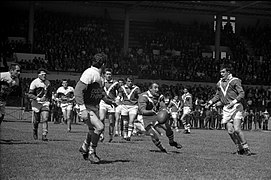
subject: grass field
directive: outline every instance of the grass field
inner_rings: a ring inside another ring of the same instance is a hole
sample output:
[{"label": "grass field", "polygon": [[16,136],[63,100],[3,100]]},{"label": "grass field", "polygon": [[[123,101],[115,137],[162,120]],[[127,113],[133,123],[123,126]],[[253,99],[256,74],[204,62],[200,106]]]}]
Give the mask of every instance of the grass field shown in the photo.
[{"label": "grass field", "polygon": [[86,135],[87,127],[82,124],[73,125],[71,133],[67,133],[65,125],[49,123],[49,142],[43,142],[40,140],[41,136],[41,125],[39,128],[39,140],[33,140],[32,135],[32,126],[30,122],[8,121],[1,124],[0,140],[1,175],[0,179],[90,179],[100,180],[107,179],[162,179],[251,179],[271,179],[271,131],[244,131],[253,154],[252,156],[241,156],[232,154],[235,148],[225,130],[202,130],[192,129],[192,133],[188,135],[180,133],[175,133],[175,139],[184,146],[180,151],[169,146],[166,136],[161,136],[161,140],[168,151],[168,154],[160,153],[150,140],[148,136],[135,137],[129,142],[123,140],[119,137],[115,138],[112,143],[108,143],[107,126],[105,141],[98,144],[98,154],[102,160],[100,164],[90,164],[90,162],[83,160],[78,150],[82,143]]}]

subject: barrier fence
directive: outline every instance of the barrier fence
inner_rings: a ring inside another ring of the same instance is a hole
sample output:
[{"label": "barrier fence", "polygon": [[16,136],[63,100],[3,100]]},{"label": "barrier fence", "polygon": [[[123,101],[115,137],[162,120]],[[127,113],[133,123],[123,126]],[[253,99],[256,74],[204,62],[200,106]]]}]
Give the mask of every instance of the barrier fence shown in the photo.
[{"label": "barrier fence", "polygon": [[5,110],[5,116],[4,120],[9,121],[30,121],[31,123],[32,117],[32,111],[30,107],[29,109],[29,105],[28,103],[24,97],[18,97],[10,96],[7,101],[7,102]]}]

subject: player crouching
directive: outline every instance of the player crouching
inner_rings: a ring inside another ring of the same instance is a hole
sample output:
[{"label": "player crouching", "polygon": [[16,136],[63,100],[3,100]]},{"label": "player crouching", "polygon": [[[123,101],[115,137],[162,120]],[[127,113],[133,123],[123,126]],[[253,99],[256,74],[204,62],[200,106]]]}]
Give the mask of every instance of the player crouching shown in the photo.
[{"label": "player crouching", "polygon": [[165,105],[163,101],[159,100],[158,89],[159,91],[159,85],[156,83],[151,83],[149,87],[149,90],[141,94],[140,95],[138,100],[139,114],[142,115],[144,122],[145,128],[148,135],[150,135],[153,142],[161,151],[167,153],[166,149],[163,146],[159,138],[159,134],[157,128],[160,127],[166,131],[166,136],[168,137],[170,146],[173,146],[177,148],[177,149],[181,149],[182,147],[180,144],[174,141],[174,134],[171,128],[168,119],[169,121],[169,113],[165,109]]}]

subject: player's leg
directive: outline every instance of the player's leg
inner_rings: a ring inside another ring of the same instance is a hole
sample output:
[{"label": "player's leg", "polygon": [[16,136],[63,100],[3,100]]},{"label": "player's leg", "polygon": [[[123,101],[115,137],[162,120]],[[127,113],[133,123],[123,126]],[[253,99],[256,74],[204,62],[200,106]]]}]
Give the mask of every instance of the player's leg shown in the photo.
[{"label": "player's leg", "polygon": [[177,112],[172,112],[171,115],[173,122],[173,126],[170,127],[172,127],[176,130],[178,130],[177,123]]},{"label": "player's leg", "polygon": [[152,142],[156,145],[155,146],[159,148],[162,152],[167,153],[166,149],[164,148],[159,138],[158,133],[153,126],[154,125],[149,124],[151,125],[149,125],[145,128],[147,132],[147,134],[151,136],[151,138]]},{"label": "player's leg", "polygon": [[[94,132],[94,127],[90,122],[90,120],[85,120],[87,121],[83,121],[88,125],[88,130],[89,130],[87,134],[86,138],[83,143],[79,150],[83,156],[84,159],[87,160],[88,160],[89,154],[89,149],[91,142],[91,136]],[[88,123],[85,122],[88,121]]]},{"label": "player's leg", "polygon": [[183,113],[181,117],[181,120],[184,127],[184,133],[186,134],[190,133],[188,131],[187,119],[188,117],[187,113]]},{"label": "player's leg", "polygon": [[121,111],[121,109],[120,105],[116,107],[115,114],[115,136],[117,136],[121,135],[120,120],[121,113],[120,115]]},{"label": "player's leg", "polygon": [[234,131],[238,140],[241,144],[243,149],[244,149],[244,154],[247,155],[251,155],[251,153],[246,140],[244,134],[241,129],[241,123],[242,119],[237,117],[236,115],[235,118],[233,121]]},{"label": "player's leg", "polygon": [[91,135],[91,143],[89,147],[89,154],[90,158],[89,160],[93,163],[99,163],[100,159],[96,154],[96,150],[100,136],[100,135],[104,130],[104,125],[101,120],[97,117],[98,112],[99,114],[98,109],[96,113],[93,111],[89,111],[90,121],[90,123],[94,126],[94,130],[92,134]]},{"label": "player's leg", "polygon": [[[100,105],[99,106],[99,116],[101,121],[105,126],[105,121],[107,113],[107,109],[105,105],[106,104],[101,101]],[[100,141],[103,142],[104,138],[104,132],[105,131],[101,132],[100,137]]]},{"label": "player's leg", "polygon": [[49,106],[43,106],[41,109],[41,118],[40,122],[42,123],[42,140],[44,141],[48,141],[47,137],[48,131],[48,123],[50,112]]},{"label": "player's leg", "polygon": [[110,143],[113,139],[115,124],[115,112],[114,111],[110,111],[108,116],[109,122],[109,141]]},{"label": "player's leg", "polygon": [[41,116],[41,112],[37,112],[33,111],[32,114],[33,131],[33,137],[36,141],[38,138],[38,127],[40,122]]},{"label": "player's leg", "polygon": [[123,122],[123,138],[126,140],[128,136],[128,129],[129,119],[128,110],[126,105],[122,105],[121,114],[121,118]]},{"label": "player's leg", "polygon": [[129,114],[129,119],[128,128],[128,132],[126,140],[130,141],[131,136],[133,131],[134,126],[134,122],[137,116],[138,110],[138,106],[131,106],[131,108],[130,106],[128,110]]},{"label": "player's leg", "polygon": [[189,111],[186,115],[186,119],[187,133],[190,134],[191,132],[191,121],[192,117],[190,111],[191,113],[190,109]]},{"label": "player's leg", "polygon": [[71,124],[72,120],[73,110],[72,105],[68,105],[66,113],[67,113],[67,123],[68,129],[67,129],[69,133],[71,130]]},{"label": "player's leg", "polygon": [[240,141],[239,140],[238,136],[237,135],[234,130],[234,126],[233,122],[229,122],[226,124],[228,133],[232,140],[236,146],[237,150],[237,154],[243,154],[243,148]]},{"label": "player's leg", "polygon": [[154,126],[155,130],[156,130],[158,126],[165,130],[167,138],[168,138],[170,146],[173,146],[177,148],[177,149],[181,149],[182,147],[182,145],[178,143],[174,140],[174,132],[172,130],[170,125],[168,121],[166,123],[162,124],[157,124]]},{"label": "player's leg", "polygon": [[61,106],[62,116],[62,122],[63,124],[67,124],[67,106]]}]

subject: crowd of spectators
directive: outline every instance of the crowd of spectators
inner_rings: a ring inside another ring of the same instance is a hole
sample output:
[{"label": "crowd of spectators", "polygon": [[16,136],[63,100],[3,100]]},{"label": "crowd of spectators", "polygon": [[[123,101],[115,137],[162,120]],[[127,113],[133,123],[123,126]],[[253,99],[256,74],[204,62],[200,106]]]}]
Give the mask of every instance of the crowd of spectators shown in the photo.
[{"label": "crowd of spectators", "polygon": [[[234,65],[234,75],[241,78],[244,84],[258,84],[267,85],[271,80],[271,75],[268,71],[271,69],[270,52],[270,27],[258,28],[243,28],[240,35],[234,33],[230,24],[226,24],[221,33],[221,45],[229,47],[232,53],[231,57],[216,60],[212,57],[202,56],[202,53],[209,51],[207,46],[213,44],[215,35],[211,24],[201,24],[194,22],[190,25],[185,25],[168,21],[157,21],[155,24],[156,31],[149,33],[142,31],[136,33],[136,37],[142,46],[135,48],[131,48],[128,55],[124,57],[120,36],[116,33],[107,19],[99,17],[90,17],[60,13],[49,12],[42,10],[36,10],[35,15],[33,53],[41,54],[45,54],[45,59],[38,58],[30,59],[23,59],[19,62],[25,70],[32,70],[42,66],[51,71],[58,71],[81,72],[88,67],[91,63],[90,59],[95,53],[103,51],[108,55],[108,66],[113,68],[114,74],[123,75],[131,74],[136,75],[140,78],[170,80],[178,81],[209,82],[216,82],[219,78],[219,67],[221,63],[230,62]],[[3,56],[12,58],[12,52],[30,52],[31,48],[30,43],[19,41],[1,41],[1,47],[4,51]],[[244,43],[241,39],[241,35],[245,36],[253,42],[255,51],[255,56],[248,56]],[[12,28],[18,32],[18,29]]]}]

